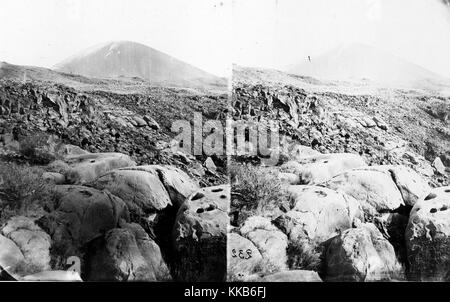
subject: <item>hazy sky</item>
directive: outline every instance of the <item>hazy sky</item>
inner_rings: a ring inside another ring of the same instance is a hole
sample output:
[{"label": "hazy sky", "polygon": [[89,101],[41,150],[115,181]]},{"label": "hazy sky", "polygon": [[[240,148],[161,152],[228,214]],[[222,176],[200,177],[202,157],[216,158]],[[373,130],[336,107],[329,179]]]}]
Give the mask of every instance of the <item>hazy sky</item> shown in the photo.
[{"label": "hazy sky", "polygon": [[413,62],[450,78],[450,6],[444,6],[440,0],[233,0],[234,61],[240,65],[269,67],[285,70],[289,65],[305,62],[308,55],[313,57],[343,45],[355,42],[371,45]]},{"label": "hazy sky", "polygon": [[129,40],[143,43],[212,73],[222,76],[229,74],[231,61],[244,65],[285,69],[290,65],[304,62],[308,55],[314,57],[339,46],[354,42],[359,42],[375,46],[441,74],[450,77],[450,8],[443,5],[441,0],[188,0],[0,0],[0,60],[16,64],[50,67],[62,60],[90,46],[113,40]]},{"label": "hazy sky", "polygon": [[15,64],[51,67],[60,61],[84,49],[97,44],[114,40],[129,40],[145,44],[219,76],[226,76],[230,70],[231,58],[230,42],[231,32],[231,1],[222,0],[60,0],[0,0],[0,60]]}]

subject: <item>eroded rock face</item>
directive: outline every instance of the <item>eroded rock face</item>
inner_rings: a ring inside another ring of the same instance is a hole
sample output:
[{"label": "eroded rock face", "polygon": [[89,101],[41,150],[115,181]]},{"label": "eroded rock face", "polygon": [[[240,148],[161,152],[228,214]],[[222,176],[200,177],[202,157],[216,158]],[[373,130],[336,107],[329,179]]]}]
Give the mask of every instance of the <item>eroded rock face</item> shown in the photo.
[{"label": "eroded rock face", "polygon": [[362,215],[362,211],[358,202],[354,198],[342,193],[324,187],[304,185],[298,185],[296,186],[290,186],[288,189],[293,206],[290,211],[282,215],[277,220],[278,227],[286,232],[290,240],[300,240],[304,239],[318,243],[323,242],[335,236],[341,232],[352,227],[353,222],[355,218],[363,219]]},{"label": "eroded rock face", "polygon": [[287,270],[287,257],[286,250],[288,243],[288,239],[286,235],[271,223],[270,219],[259,216],[253,216],[248,218],[240,229],[240,234],[251,241],[257,248],[260,252],[267,265],[273,267],[273,270]]},{"label": "eroded rock face", "polygon": [[280,272],[266,276],[257,281],[264,282],[322,282],[322,281],[317,272],[305,270],[292,270],[290,271],[286,271]]},{"label": "eroded rock face", "polygon": [[411,212],[405,236],[407,249],[407,255],[410,267],[408,277],[413,280],[444,281],[450,281],[450,188],[449,186],[433,189],[429,195],[416,203]]},{"label": "eroded rock face", "polygon": [[69,165],[69,169],[65,173],[66,178],[69,183],[78,184],[83,184],[94,181],[95,179],[109,171],[124,167],[135,166],[136,164],[128,155],[117,153],[88,153],[90,154],[75,155],[66,157],[64,161]]},{"label": "eroded rock face", "polygon": [[161,252],[157,244],[152,240],[148,236],[142,228],[137,224],[123,224],[121,228],[117,228],[110,230],[106,233],[104,238],[100,238],[95,240],[89,244],[89,255],[87,267],[87,279],[93,281],[166,281],[170,280],[170,275],[167,267],[162,257]]},{"label": "eroded rock face", "polygon": [[254,273],[257,265],[261,262],[262,258],[261,254],[254,244],[249,240],[235,233],[228,233],[227,238],[227,279],[230,281],[244,281]]},{"label": "eroded rock face", "polygon": [[226,277],[226,258],[227,226],[229,222],[228,214],[230,202],[230,185],[219,186],[203,188],[192,194],[183,204],[180,208],[174,225],[172,238],[174,247],[179,259],[175,263],[176,278],[179,280],[190,281],[224,281]]},{"label": "eroded rock face", "polygon": [[65,263],[66,259],[71,256],[82,256],[81,248],[90,241],[96,238],[103,236],[105,232],[116,227],[121,220],[129,221],[129,213],[125,203],[119,198],[106,191],[100,191],[96,189],[82,186],[65,185],[56,187],[58,198],[56,211],[45,216],[39,220],[39,224],[51,237],[53,242],[52,249],[57,263],[56,268],[60,265]]},{"label": "eroded rock face", "polygon": [[22,216],[17,216],[10,219],[1,231],[3,235],[14,241],[21,251],[24,257],[26,264],[32,267],[35,272],[49,270],[51,260],[50,255],[51,239],[49,235],[43,231],[40,227],[36,225],[32,219]]},{"label": "eroded rock face", "polygon": [[318,184],[324,182],[345,171],[352,169],[366,166],[364,159],[358,155],[346,153],[337,153],[333,154],[323,154],[300,158],[295,161],[290,161],[282,165],[280,168],[282,172],[289,172],[298,175],[300,180],[300,184]]},{"label": "eroded rock face", "polygon": [[391,244],[387,241],[373,224],[367,223],[361,225],[357,228],[348,229],[331,241],[326,251],[325,260],[325,275],[328,281],[364,281],[391,280],[402,276],[402,268],[396,258],[395,251]]}]

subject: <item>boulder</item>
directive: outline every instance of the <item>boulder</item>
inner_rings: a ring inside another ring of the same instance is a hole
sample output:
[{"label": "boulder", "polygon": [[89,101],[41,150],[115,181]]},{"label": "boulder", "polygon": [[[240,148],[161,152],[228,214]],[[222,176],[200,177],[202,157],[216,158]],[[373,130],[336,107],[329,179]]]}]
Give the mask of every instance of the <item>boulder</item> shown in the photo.
[{"label": "boulder", "polygon": [[292,270],[280,272],[263,277],[256,281],[263,282],[322,282],[322,281],[317,272],[305,270]]},{"label": "boulder", "polygon": [[224,281],[226,277],[226,249],[227,227],[229,223],[230,189],[230,185],[222,185],[211,187],[203,188],[194,193],[183,203],[178,212],[173,230],[173,244],[178,258],[175,265],[176,276],[178,280],[189,281]]},{"label": "boulder", "polygon": [[368,117],[361,117],[360,121],[361,125],[363,125],[365,127],[371,128],[376,126],[377,125],[375,121],[372,119]]},{"label": "boulder", "polygon": [[367,223],[361,225],[357,228],[348,229],[338,236],[332,239],[327,248],[325,255],[325,274],[327,281],[372,281],[391,280],[401,278],[402,274],[402,268],[398,261],[393,247],[373,224]]},{"label": "boulder", "polygon": [[339,190],[354,198],[359,201],[365,214],[369,216],[375,216],[379,213],[389,211],[393,211],[405,205],[400,191],[394,182],[390,173],[384,171],[372,170],[357,169],[348,171],[334,177],[323,185],[334,190]]},{"label": "boulder", "polygon": [[116,227],[121,220],[129,221],[129,213],[126,204],[119,198],[106,191],[100,191],[89,187],[70,185],[64,185],[55,187],[58,198],[57,203],[59,205],[55,211],[39,219],[39,224],[51,237],[53,242],[52,249],[58,259],[59,265],[63,265],[68,257],[82,255],[81,248],[87,243],[94,239],[102,236],[107,231]]},{"label": "boulder", "polygon": [[138,166],[119,170],[134,170],[145,171],[153,174],[154,175],[158,175],[159,179],[168,193],[173,205],[178,209],[185,200],[194,192],[199,188],[197,183],[192,179],[183,171],[177,167],[166,165],[148,165],[144,166]]},{"label": "boulder", "polygon": [[285,231],[291,241],[306,239],[309,241],[318,243],[323,242],[337,235],[341,232],[352,227],[355,218],[363,219],[362,215],[362,211],[358,202],[354,198],[349,196],[344,193],[335,191],[324,187],[304,185],[289,186],[288,192],[293,206],[290,211],[281,215],[276,221],[277,226],[281,229]]},{"label": "boulder", "polygon": [[439,157],[435,157],[437,158],[433,161],[432,165],[439,174],[444,175],[445,175],[446,171],[446,169],[442,161]]},{"label": "boulder", "polygon": [[65,174],[67,181],[73,184],[83,184],[94,181],[96,179],[100,176],[112,170],[124,167],[135,166],[136,164],[128,155],[117,153],[90,153],[88,154],[69,156],[65,158],[65,162],[69,165],[69,167]]},{"label": "boulder", "polygon": [[117,228],[110,230],[106,233],[104,238],[100,238],[95,240],[89,244],[89,262],[86,275],[88,280],[93,281],[166,281],[170,280],[170,275],[167,266],[162,258],[161,252],[158,245],[152,240],[138,224],[123,224],[121,228]]},{"label": "boulder", "polygon": [[214,172],[218,169],[217,168],[214,162],[211,157],[208,157],[205,162],[205,166],[209,171]]},{"label": "boulder", "polygon": [[12,240],[7,238],[0,234],[0,270],[2,269],[10,273],[10,274],[15,272],[17,267],[23,263],[24,263],[25,259],[20,249]]},{"label": "boulder", "polygon": [[428,196],[416,203],[411,211],[408,224],[405,235],[407,250],[407,257],[410,265],[408,277],[412,280],[435,281],[450,281],[450,187],[441,187],[432,190]]},{"label": "boulder", "polygon": [[[287,270],[287,255],[286,251],[288,243],[288,238],[283,232],[273,225],[268,218],[259,216],[252,216],[246,220],[240,230],[240,234],[252,242],[260,252],[267,265],[273,267],[269,270],[274,270],[278,271]],[[264,267],[263,270],[267,270]]]},{"label": "boulder", "polygon": [[51,239],[49,235],[43,231],[40,227],[36,225],[32,219],[22,216],[15,216],[8,220],[8,221],[1,231],[3,235],[14,241],[21,251],[24,257],[27,266],[31,267],[31,271],[44,271],[50,269],[50,262],[51,260],[50,255]]},{"label": "boulder", "polygon": [[388,130],[388,125],[384,120],[379,117],[374,117],[373,119],[376,124],[380,129],[384,130]]},{"label": "boulder", "polygon": [[336,153],[334,154],[324,154],[313,156],[305,157],[296,161],[290,161],[284,164],[280,168],[281,172],[286,172],[293,173],[299,176],[300,184],[318,184],[324,182],[345,171],[352,169],[366,166],[364,159],[358,155],[347,153]]},{"label": "boulder", "polygon": [[422,199],[426,197],[429,193],[431,189],[426,180],[424,179],[412,169],[408,167],[400,165],[379,165],[360,169],[361,170],[371,170],[384,172],[389,173],[391,177],[393,182],[395,183],[401,194],[405,204],[412,207],[417,201]]},{"label": "boulder", "polygon": [[144,127],[148,126],[147,122],[142,118],[138,116],[134,116],[132,119],[132,122],[134,126],[139,127]]},{"label": "boulder", "polygon": [[151,129],[158,130],[160,129],[160,125],[150,116],[146,115],[143,119],[145,120],[147,124]]},{"label": "boulder", "polygon": [[235,233],[228,233],[227,240],[227,279],[230,281],[241,281],[246,280],[247,277],[252,275],[262,259],[261,253],[259,251],[251,241]]},{"label": "boulder", "polygon": [[93,184],[94,187],[100,190],[107,190],[119,197],[126,203],[131,211],[138,214],[142,214],[147,212],[163,210],[164,209],[172,204],[169,194],[160,180],[158,173],[153,169],[145,169],[140,167],[135,169],[120,169],[111,171],[98,178]]}]

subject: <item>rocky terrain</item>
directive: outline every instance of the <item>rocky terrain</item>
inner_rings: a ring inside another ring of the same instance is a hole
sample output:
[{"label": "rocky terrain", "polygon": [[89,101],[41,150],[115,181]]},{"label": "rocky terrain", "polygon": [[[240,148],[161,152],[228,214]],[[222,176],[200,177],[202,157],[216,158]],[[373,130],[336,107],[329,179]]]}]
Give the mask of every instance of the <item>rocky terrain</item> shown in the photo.
[{"label": "rocky terrain", "polygon": [[449,162],[450,138],[450,98],[446,89],[394,89],[359,83],[334,82],[287,74],[272,70],[261,70],[234,66],[232,112],[234,120],[244,120],[257,125],[273,121],[278,125],[281,135],[280,146],[272,146],[272,152],[279,153],[279,162],[272,166],[265,166],[262,155],[235,156],[232,161],[231,184],[230,233],[228,237],[228,280],[257,281],[374,281],[417,280],[425,281],[450,280],[449,244],[450,210]]},{"label": "rocky terrain", "polygon": [[192,120],[194,112],[200,112],[207,118],[217,118],[227,106],[226,85],[199,89],[154,85],[139,79],[94,79],[60,73],[46,69],[2,64],[0,71],[0,204],[0,279],[29,280],[188,281],[223,281],[226,273],[226,228],[228,221],[229,188],[225,160],[218,157],[194,156],[171,149],[171,140],[177,134],[170,131],[174,120]]}]

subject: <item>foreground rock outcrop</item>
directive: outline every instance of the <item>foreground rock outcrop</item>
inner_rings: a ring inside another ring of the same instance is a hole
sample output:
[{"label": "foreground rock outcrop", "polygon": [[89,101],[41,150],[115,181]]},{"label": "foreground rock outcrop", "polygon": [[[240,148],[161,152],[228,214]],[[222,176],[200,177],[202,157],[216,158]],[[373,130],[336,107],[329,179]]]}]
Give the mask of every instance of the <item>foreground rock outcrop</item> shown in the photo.
[{"label": "foreground rock outcrop", "polygon": [[405,236],[407,248],[407,254],[409,265],[409,278],[413,280],[426,281],[450,281],[450,187],[442,187],[432,190],[430,194],[415,204],[411,212]]},{"label": "foreground rock outcrop", "polygon": [[171,280],[169,270],[163,258],[159,247],[138,224],[125,224],[120,228],[115,228],[108,231],[105,236],[90,243],[88,248],[90,256],[87,266],[87,279],[95,281],[167,281]]},{"label": "foreground rock outcrop", "polygon": [[353,226],[353,221],[358,218],[362,219],[362,211],[358,201],[344,193],[338,192],[324,187],[305,185],[298,185],[296,186],[290,186],[288,189],[293,207],[287,212],[278,217],[276,222],[277,226],[286,233],[291,241],[305,240],[313,242],[323,242],[335,236],[339,233]]},{"label": "foreground rock outcrop", "polygon": [[226,259],[227,228],[229,221],[228,215],[230,200],[230,186],[226,185],[203,188],[193,193],[183,204],[179,209],[173,229],[172,237],[175,250],[178,256],[175,266],[176,280],[197,281],[224,281],[226,277],[227,257]]},{"label": "foreground rock outcrop", "polygon": [[247,219],[239,230],[240,234],[252,242],[260,252],[264,261],[263,266],[267,266],[262,270],[273,271],[287,270],[287,255],[286,250],[288,243],[288,239],[286,235],[271,223],[270,219],[258,216],[252,216]]},{"label": "foreground rock outcrop", "polygon": [[50,255],[51,239],[49,235],[43,231],[40,227],[36,225],[32,219],[22,216],[17,216],[10,219],[7,223],[1,230],[2,234],[13,241],[19,248],[24,257],[24,265],[31,267],[31,272],[36,272],[48,270],[50,269],[50,262],[51,260]]},{"label": "foreground rock outcrop", "polygon": [[327,281],[371,281],[390,280],[398,278],[402,276],[402,268],[396,257],[395,251],[391,244],[387,241],[373,224],[363,224],[357,228],[348,229],[331,241],[327,249],[325,257],[325,274]]}]

